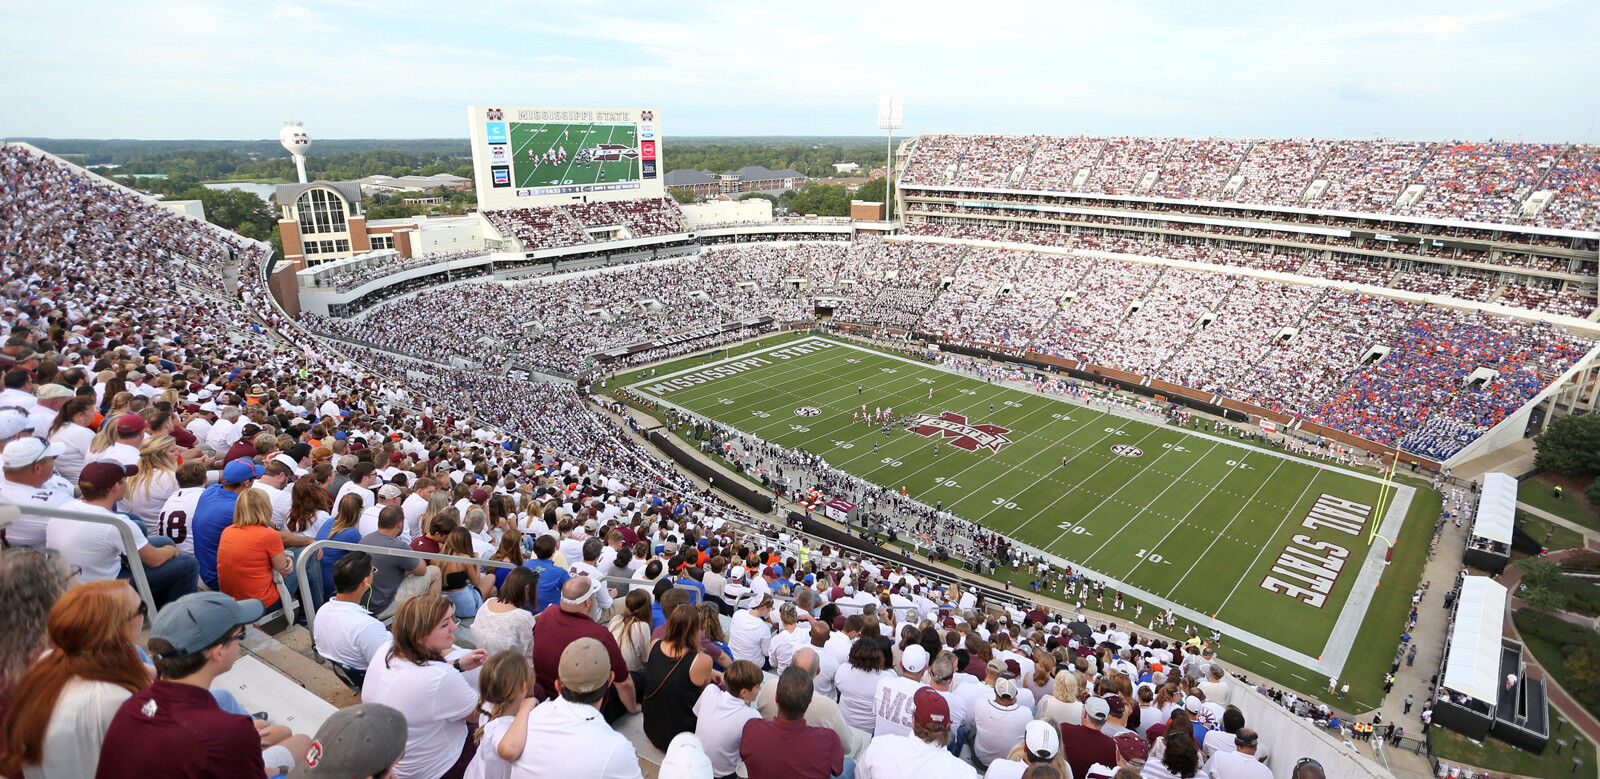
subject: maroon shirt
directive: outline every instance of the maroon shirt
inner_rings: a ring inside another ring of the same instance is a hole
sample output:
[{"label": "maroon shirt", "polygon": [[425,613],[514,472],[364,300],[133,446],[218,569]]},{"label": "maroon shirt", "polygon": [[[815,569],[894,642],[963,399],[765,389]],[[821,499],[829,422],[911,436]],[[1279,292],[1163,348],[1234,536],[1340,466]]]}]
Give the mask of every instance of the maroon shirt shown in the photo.
[{"label": "maroon shirt", "polygon": [[533,662],[536,680],[550,699],[557,695],[556,683],[561,654],[570,643],[584,637],[596,638],[605,646],[612,666],[614,683],[622,683],[629,678],[628,668],[614,637],[608,629],[590,619],[587,614],[573,614],[562,610],[559,605],[554,604],[545,608],[536,618]]},{"label": "maroon shirt", "polygon": [[103,742],[96,779],[144,779],[157,776],[179,779],[258,777],[265,775],[259,737],[249,717],[223,712],[209,691],[190,685],[160,679],[123,703],[115,714]]},{"label": "maroon shirt", "polygon": [[1078,724],[1062,723],[1061,728],[1062,747],[1075,776],[1086,776],[1090,767],[1097,763],[1110,766],[1116,765],[1117,755],[1115,743],[1111,738],[1096,730]]},{"label": "maroon shirt", "polygon": [[241,439],[232,444],[225,454],[223,461],[224,465],[239,458],[252,459],[257,453],[256,449],[250,439],[241,438]]},{"label": "maroon shirt", "polygon": [[427,553],[441,553],[441,547],[437,541],[425,535],[416,537],[412,540],[410,546],[412,550]]},{"label": "maroon shirt", "polygon": [[745,723],[741,736],[740,752],[750,779],[826,779],[842,773],[845,758],[839,735],[831,729],[809,726],[803,721],[796,721],[751,719]]}]

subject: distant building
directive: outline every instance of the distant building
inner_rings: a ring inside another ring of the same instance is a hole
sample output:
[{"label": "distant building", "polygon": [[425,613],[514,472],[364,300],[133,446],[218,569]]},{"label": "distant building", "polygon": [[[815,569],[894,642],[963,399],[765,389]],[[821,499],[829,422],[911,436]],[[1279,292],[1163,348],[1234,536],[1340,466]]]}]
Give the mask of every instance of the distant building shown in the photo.
[{"label": "distant building", "polygon": [[362,203],[362,187],[359,181],[331,182],[318,180],[307,184],[281,184],[277,186],[276,198],[280,211],[279,226],[285,260],[295,262],[301,269],[372,250]]},{"label": "distant building", "polygon": [[858,171],[860,167],[859,163],[849,162],[842,163],[833,163],[833,169],[836,174],[852,173]]},{"label": "distant building", "polygon": [[439,188],[462,191],[472,190],[472,180],[446,173],[441,173],[429,176],[419,176],[411,175],[399,177],[376,175],[365,177],[356,181],[364,192],[383,193],[429,191]]},{"label": "distant building", "polygon": [[804,174],[791,169],[773,170],[760,166],[747,166],[721,175],[709,171],[686,169],[668,171],[664,181],[667,188],[684,188],[689,190],[698,198],[711,198],[721,194],[736,198],[740,194],[755,193],[780,194],[784,191],[798,189],[805,185],[807,178]]}]

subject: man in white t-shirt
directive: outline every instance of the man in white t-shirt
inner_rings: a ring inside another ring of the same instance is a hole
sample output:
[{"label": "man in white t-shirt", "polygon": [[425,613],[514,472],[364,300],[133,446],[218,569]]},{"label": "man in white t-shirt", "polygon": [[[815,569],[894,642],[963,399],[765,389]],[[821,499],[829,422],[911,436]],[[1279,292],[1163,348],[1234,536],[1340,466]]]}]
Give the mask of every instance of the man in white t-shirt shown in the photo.
[{"label": "man in white t-shirt", "polygon": [[878,683],[873,703],[876,720],[873,732],[875,737],[888,734],[897,735],[907,735],[911,733],[914,717],[914,696],[925,686],[921,679],[929,661],[928,653],[921,645],[913,644],[903,650],[897,675],[884,678]]},{"label": "man in white t-shirt", "polygon": [[[24,507],[59,507],[73,499],[73,486],[53,474],[55,458],[66,450],[60,442],[47,444],[39,438],[30,437],[15,440],[5,444],[3,452],[3,476],[0,480],[0,501]],[[24,513],[15,523],[4,531],[7,543],[14,546],[43,547],[49,519]]]},{"label": "man in white t-shirt", "polygon": [[[378,490],[376,502],[368,505],[358,518],[358,529],[364,537],[378,529],[379,515],[385,507],[400,505],[402,490],[399,486],[391,485],[382,485]],[[405,535],[403,526],[400,539],[408,544],[411,539]],[[358,490],[367,495],[372,495],[372,490]],[[355,482],[350,482],[345,487],[349,487]]]},{"label": "man in white t-shirt", "polygon": [[377,651],[392,639],[388,629],[365,608],[363,601],[370,590],[373,564],[372,558],[367,552],[352,551],[340,558],[333,566],[333,581],[337,594],[322,607],[318,608],[314,625],[314,646],[319,655],[341,666],[348,676],[359,686]]},{"label": "man in white t-shirt", "polygon": [[[158,606],[198,590],[198,564],[194,557],[180,554],[178,548],[164,539],[161,546],[150,543],[131,519],[110,510],[126,493],[125,478],[138,469],[109,462],[95,462],[86,466],[80,476],[81,499],[63,504],[60,508],[110,518],[127,525],[138,560],[129,560],[130,564],[143,564],[151,590]],[[46,546],[62,551],[63,558],[81,568],[80,581],[85,582],[117,578],[122,568],[122,556],[125,550],[123,538],[114,525],[61,518],[53,518],[46,528]]]},{"label": "man in white t-shirt", "polygon": [[780,675],[789,664],[795,650],[799,647],[809,645],[809,623],[802,621],[800,617],[801,611],[792,603],[784,603],[779,609],[780,626],[778,632],[771,638],[769,646],[769,655],[770,666],[775,673]]},{"label": "man in white t-shirt", "polygon": [[1006,757],[1014,746],[1021,741],[1026,725],[1032,718],[1032,712],[1017,703],[1018,686],[1015,680],[1008,678],[1000,678],[994,683],[995,698],[979,705],[974,712],[973,757],[979,764],[984,765]]},{"label": "man in white t-shirt", "polygon": [[1258,735],[1253,729],[1244,728],[1236,732],[1234,742],[1235,750],[1216,752],[1205,765],[1205,772],[1214,779],[1270,779],[1272,772],[1258,759]]},{"label": "man in white t-shirt", "polygon": [[113,460],[124,465],[137,466],[140,458],[140,448],[148,428],[148,422],[140,414],[128,413],[117,417],[115,428],[115,442],[99,454],[99,458]]},{"label": "man in white t-shirt", "polygon": [[637,754],[628,738],[608,725],[598,709],[613,678],[610,659],[604,646],[593,637],[582,637],[566,646],[559,660],[557,684],[558,698],[538,705],[528,716],[527,743],[531,745],[562,744],[560,759],[553,759],[547,749],[529,748],[513,763],[511,775],[516,779],[568,779],[581,776],[597,779],[642,779]]},{"label": "man in white t-shirt", "polygon": [[433,478],[429,476],[419,480],[412,491],[404,500],[401,505],[405,518],[404,532],[411,537],[422,535],[419,523],[436,488]]},{"label": "man in white t-shirt", "polygon": [[748,661],[735,661],[724,674],[724,689],[713,684],[706,685],[693,707],[696,718],[695,735],[700,741],[711,764],[713,777],[733,776],[741,764],[740,747],[745,722],[762,717],[754,707],[764,677],[759,667]]},{"label": "man in white t-shirt", "polygon": [[292,492],[290,488],[292,473],[290,467],[276,460],[272,460],[266,463],[263,475],[256,479],[252,488],[260,491],[267,495],[272,509],[271,520],[273,528],[282,530],[292,505]]},{"label": "man in white t-shirt", "polygon": [[919,779],[974,779],[976,773],[970,764],[950,754],[947,749],[951,731],[951,718],[947,702],[939,693],[928,687],[915,693],[912,734],[876,736],[863,752],[855,767],[855,776],[861,779],[898,779],[902,777],[915,777]]}]

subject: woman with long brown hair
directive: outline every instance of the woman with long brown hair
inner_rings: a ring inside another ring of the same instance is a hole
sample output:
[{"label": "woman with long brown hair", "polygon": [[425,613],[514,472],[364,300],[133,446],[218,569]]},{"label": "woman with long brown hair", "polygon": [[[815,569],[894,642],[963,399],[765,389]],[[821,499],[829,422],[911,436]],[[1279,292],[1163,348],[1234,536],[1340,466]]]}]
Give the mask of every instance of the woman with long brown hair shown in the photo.
[{"label": "woman with long brown hair", "polygon": [[399,710],[407,721],[407,740],[403,756],[393,769],[396,776],[460,779],[475,752],[468,728],[475,725],[479,696],[461,675],[485,664],[488,652],[477,648],[453,662],[445,662],[445,653],[454,649],[453,638],[459,626],[451,600],[443,595],[419,594],[398,605],[392,626],[393,642],[387,652],[380,655],[366,673],[361,695],[363,702],[386,704]]},{"label": "woman with long brown hair", "polygon": [[[494,593],[493,577],[483,573],[478,565],[464,562],[439,562],[442,592],[454,602],[457,614],[463,618],[474,618],[486,598]],[[471,533],[464,527],[457,526],[447,536],[441,550],[443,554],[464,558],[477,562],[472,543]]]},{"label": "woman with long brown hair", "polygon": [[89,462],[90,450],[95,434],[91,428],[95,416],[93,395],[80,395],[67,401],[58,414],[47,435],[50,442],[62,444],[66,451],[56,458],[55,472],[72,484],[76,483],[83,467]]},{"label": "woman with long brown hair", "polygon": [[146,605],[124,580],[101,580],[80,585],[63,595],[50,612],[46,628],[53,649],[29,669],[16,689],[5,724],[5,748],[0,770],[11,772],[20,768],[26,777],[86,777],[94,774],[104,736],[119,705],[152,681],[132,643],[143,629]]},{"label": "woman with long brown hair", "polygon": [[[664,752],[678,733],[694,731],[698,721],[693,708],[704,687],[721,677],[713,668],[712,658],[700,650],[700,618],[698,610],[688,604],[680,604],[668,617],[664,637],[651,646],[644,668],[643,696],[641,702],[643,713],[643,728],[651,743]],[[594,581],[590,587],[603,586]]]},{"label": "woman with long brown hair", "polygon": [[642,589],[634,589],[624,599],[623,608],[610,620],[608,627],[615,639],[629,670],[637,671],[642,669],[649,654],[652,625],[652,600],[649,592]]},{"label": "woman with long brown hair", "polygon": [[[361,535],[358,527],[360,516],[366,505],[359,496],[353,493],[347,493],[339,503],[333,518],[323,524],[317,535],[317,540],[330,540],[348,543],[360,543]],[[321,550],[321,563],[324,594],[336,592],[333,582],[333,566],[348,550],[328,548]]]}]

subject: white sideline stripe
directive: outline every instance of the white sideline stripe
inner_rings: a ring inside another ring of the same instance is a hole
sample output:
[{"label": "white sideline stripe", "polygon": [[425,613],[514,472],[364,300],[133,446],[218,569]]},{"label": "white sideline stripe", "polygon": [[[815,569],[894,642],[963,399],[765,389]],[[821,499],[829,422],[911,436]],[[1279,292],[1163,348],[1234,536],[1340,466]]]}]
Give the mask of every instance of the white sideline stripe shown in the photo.
[{"label": "white sideline stripe", "polygon": [[[1375,544],[1369,545],[1367,558],[1318,659],[1241,628],[1180,604],[1012,537],[1013,543],[1031,554],[1045,557],[1054,565],[1084,572],[1145,602],[1181,616],[1199,625],[1207,625],[1227,636],[1243,640],[1250,645],[1324,675],[1340,676],[1372,599],[1374,586],[1382,570],[1384,552]],[[862,347],[846,341],[812,336],[637,382],[627,386],[642,395],[696,418],[705,417],[639,388],[641,384],[655,383],[782,348],[786,348],[814,340],[828,340],[836,347],[843,347],[921,367],[930,367],[977,381],[967,374],[941,365],[930,365],[905,357]],[[1237,448],[1247,453],[1272,457],[1383,485],[1382,478],[1269,450],[1246,445],[1229,438],[1178,427],[1179,432]],[[1118,408],[1102,409],[1066,397],[1033,391],[1029,382],[1027,388],[1000,385],[1022,393],[1042,396],[1066,405],[1130,419],[1162,428],[1160,424],[1136,413]],[[1378,532],[1393,539],[1401,525],[1416,488],[1401,486]]]},{"label": "white sideline stripe", "polygon": [[244,656],[237,660],[232,669],[216,678],[212,687],[225,689],[232,693],[241,705],[249,712],[265,711],[269,714],[272,723],[286,726],[296,733],[315,734],[326,719],[337,711],[336,707],[254,657]]}]

